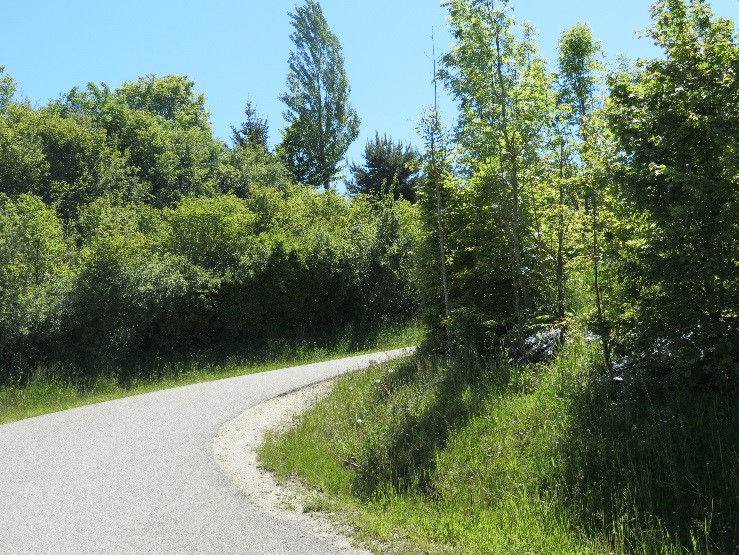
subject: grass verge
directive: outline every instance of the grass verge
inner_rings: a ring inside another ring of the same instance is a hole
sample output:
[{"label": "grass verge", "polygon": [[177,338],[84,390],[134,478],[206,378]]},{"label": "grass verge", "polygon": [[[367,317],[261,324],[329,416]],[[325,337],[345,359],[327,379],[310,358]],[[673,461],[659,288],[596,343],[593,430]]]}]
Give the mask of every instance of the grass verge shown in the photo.
[{"label": "grass verge", "polygon": [[0,387],[0,424],[80,406],[183,385],[261,372],[284,367],[415,345],[421,340],[422,330],[415,325],[388,327],[368,338],[358,339],[356,334],[346,334],[327,343],[310,341],[270,343],[266,348],[250,355],[204,358],[178,362],[158,361],[134,372],[114,366],[96,369],[86,377],[75,377],[76,369],[64,365],[40,366],[29,372],[24,372],[23,378],[6,380],[6,385]]},{"label": "grass verge", "polygon": [[604,378],[595,368],[591,346],[580,343],[570,345],[551,365],[522,368],[473,360],[444,364],[417,356],[376,367],[341,380],[332,394],[303,416],[298,425],[281,436],[268,436],[260,453],[261,461],[281,478],[298,477],[318,492],[311,506],[337,513],[381,553],[546,554],[611,553],[670,554],[739,552],[739,409],[737,397],[716,391],[699,396],[684,391],[656,392],[633,380],[617,381]]}]

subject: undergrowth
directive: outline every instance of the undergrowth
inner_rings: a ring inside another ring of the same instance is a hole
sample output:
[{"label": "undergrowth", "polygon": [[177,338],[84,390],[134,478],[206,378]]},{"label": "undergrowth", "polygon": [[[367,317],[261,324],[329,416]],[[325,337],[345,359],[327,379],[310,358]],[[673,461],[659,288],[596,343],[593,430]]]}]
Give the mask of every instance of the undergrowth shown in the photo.
[{"label": "undergrowth", "polygon": [[89,404],[182,385],[266,371],[292,365],[304,364],[370,352],[414,345],[419,342],[423,332],[417,325],[394,325],[375,330],[371,334],[351,332],[319,340],[273,341],[266,344],[263,348],[244,353],[236,348],[179,359],[162,357],[151,360],[132,360],[126,365],[120,361],[97,365],[93,368],[60,363],[21,368],[2,377],[0,388],[0,424],[7,422]]},{"label": "undergrowth", "polygon": [[297,426],[283,435],[268,437],[261,451],[261,461],[281,478],[297,477],[319,492],[317,506],[343,515],[354,529],[380,552],[411,553],[531,554],[618,553],[665,554],[739,552],[739,414],[736,397],[715,392],[699,397],[677,391],[655,392],[633,380],[618,381],[605,377],[593,363],[595,356],[590,345],[582,342],[570,345],[548,366],[514,367],[507,363],[469,359],[446,363],[418,356],[374,367],[365,373],[345,377],[329,396],[301,418]]}]

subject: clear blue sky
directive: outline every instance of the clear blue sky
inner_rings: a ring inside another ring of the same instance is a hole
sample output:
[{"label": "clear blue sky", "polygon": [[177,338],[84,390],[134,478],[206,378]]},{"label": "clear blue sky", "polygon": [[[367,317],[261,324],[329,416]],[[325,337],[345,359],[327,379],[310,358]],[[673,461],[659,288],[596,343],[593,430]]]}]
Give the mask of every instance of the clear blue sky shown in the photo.
[{"label": "clear blue sky", "polygon": [[[5,0],[3,4],[3,30],[0,34],[0,64],[16,79],[22,96],[40,105],[75,86],[104,82],[114,87],[148,73],[188,75],[206,96],[215,134],[227,141],[231,125],[242,121],[244,104],[249,98],[269,121],[272,141],[279,142],[283,108],[277,97],[284,91],[291,29],[286,13],[294,8],[294,0],[130,0],[124,3],[101,0]],[[348,78],[352,89],[351,99],[362,120],[360,136],[349,150],[348,159],[360,162],[363,145],[377,130],[401,141],[419,143],[414,131],[423,109],[432,102],[431,29],[435,29],[439,55],[452,44],[446,22],[447,13],[438,0],[321,0],[327,22],[343,46]],[[638,40],[634,31],[648,27],[650,0],[517,0],[515,18],[533,22],[539,30],[543,55],[555,61],[558,34],[578,21],[589,22],[610,61],[620,52],[631,59],[658,54],[649,39]],[[713,0],[715,13],[739,21],[739,0]]]}]

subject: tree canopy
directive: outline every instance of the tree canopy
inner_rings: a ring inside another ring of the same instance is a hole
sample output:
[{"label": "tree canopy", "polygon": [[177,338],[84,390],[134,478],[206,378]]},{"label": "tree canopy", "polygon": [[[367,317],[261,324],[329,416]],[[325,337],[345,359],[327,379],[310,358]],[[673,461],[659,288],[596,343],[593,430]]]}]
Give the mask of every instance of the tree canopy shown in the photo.
[{"label": "tree canopy", "polygon": [[715,17],[704,0],[660,0],[652,6],[653,25],[649,34],[664,51],[666,57],[643,61],[634,72],[618,72],[611,77],[612,100],[609,120],[621,151],[621,172],[615,183],[628,215],[624,219],[623,237],[625,244],[620,253],[620,272],[628,285],[625,289],[627,310],[620,331],[631,352],[665,368],[689,369],[702,379],[712,380],[735,374],[739,357],[739,326],[737,304],[739,297],[739,233],[735,222],[739,221],[739,189],[737,152],[739,148],[739,44],[731,21]]},{"label": "tree canopy", "polygon": [[266,118],[261,118],[252,102],[248,101],[245,108],[244,113],[246,117],[245,121],[241,123],[239,127],[231,126],[232,136],[231,136],[234,146],[244,147],[261,148],[265,150],[269,150],[269,126]]}]

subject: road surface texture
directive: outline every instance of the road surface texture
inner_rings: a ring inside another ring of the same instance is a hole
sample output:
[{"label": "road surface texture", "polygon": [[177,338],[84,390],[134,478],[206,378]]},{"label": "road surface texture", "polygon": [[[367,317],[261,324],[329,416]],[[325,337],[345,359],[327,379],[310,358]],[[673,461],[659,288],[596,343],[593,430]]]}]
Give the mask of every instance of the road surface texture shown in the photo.
[{"label": "road surface texture", "polygon": [[69,410],[0,426],[0,554],[209,554],[301,555],[338,553],[330,542],[305,533],[299,528],[259,510],[235,487],[213,458],[213,439],[222,425],[248,409],[271,398],[402,353],[402,349],[181,387]]}]

